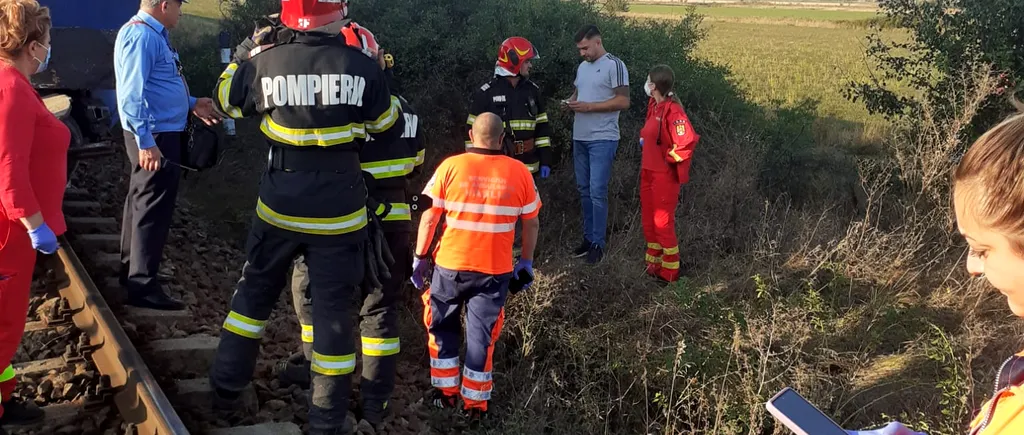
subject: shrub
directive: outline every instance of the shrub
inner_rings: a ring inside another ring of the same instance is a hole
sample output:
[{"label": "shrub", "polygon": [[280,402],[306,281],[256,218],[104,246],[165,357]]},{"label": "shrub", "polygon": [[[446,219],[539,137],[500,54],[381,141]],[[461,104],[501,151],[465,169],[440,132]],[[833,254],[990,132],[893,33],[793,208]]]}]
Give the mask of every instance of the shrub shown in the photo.
[{"label": "shrub", "polygon": [[[888,22],[910,32],[911,40],[904,42],[885,41],[877,31],[868,40],[867,55],[879,64],[880,73],[867,82],[850,82],[847,98],[863,101],[871,113],[881,113],[892,119],[905,117],[920,118],[924,104],[929,105],[938,119],[957,117],[956,108],[963,106],[964,91],[961,77],[987,64],[993,65],[994,73],[1002,77],[1004,87],[1009,85],[1024,72],[1024,1],[1002,1],[937,0],[924,2],[913,0],[880,0],[879,4]],[[1006,115],[1008,107],[1001,99],[1000,93],[995,93],[982,105],[971,125],[965,126],[972,134],[979,134]],[[894,83],[907,83],[918,95],[902,95],[894,90]]]},{"label": "shrub", "polygon": [[629,0],[603,0],[603,7],[606,12],[610,13],[629,12]]}]

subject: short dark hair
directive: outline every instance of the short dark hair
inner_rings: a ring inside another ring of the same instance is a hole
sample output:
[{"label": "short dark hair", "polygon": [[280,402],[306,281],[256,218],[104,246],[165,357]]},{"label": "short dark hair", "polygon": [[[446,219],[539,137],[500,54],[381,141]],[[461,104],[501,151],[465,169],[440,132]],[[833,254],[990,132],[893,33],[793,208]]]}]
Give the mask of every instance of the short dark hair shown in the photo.
[{"label": "short dark hair", "polygon": [[597,26],[593,24],[588,24],[583,27],[576,33],[575,38],[575,42],[578,43],[585,39],[591,39],[597,36],[600,36],[601,34]]}]

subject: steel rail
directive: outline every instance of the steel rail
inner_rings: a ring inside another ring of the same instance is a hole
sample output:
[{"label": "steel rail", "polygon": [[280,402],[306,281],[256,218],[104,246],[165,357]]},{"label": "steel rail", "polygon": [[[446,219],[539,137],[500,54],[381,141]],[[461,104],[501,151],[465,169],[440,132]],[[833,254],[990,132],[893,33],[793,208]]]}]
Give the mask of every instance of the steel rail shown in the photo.
[{"label": "steel rail", "polygon": [[92,348],[91,357],[100,373],[109,377],[111,387],[117,391],[112,397],[124,421],[135,425],[140,435],[189,435],[189,432],[105,301],[65,237],[61,236],[59,254],[67,279],[58,291],[69,303],[74,324],[87,335]]}]

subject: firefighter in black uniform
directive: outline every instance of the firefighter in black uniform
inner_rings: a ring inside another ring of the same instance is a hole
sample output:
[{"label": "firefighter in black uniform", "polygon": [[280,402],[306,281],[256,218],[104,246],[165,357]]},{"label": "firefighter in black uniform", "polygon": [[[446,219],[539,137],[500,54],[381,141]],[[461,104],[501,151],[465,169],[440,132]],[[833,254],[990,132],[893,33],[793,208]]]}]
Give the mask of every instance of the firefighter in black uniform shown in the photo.
[{"label": "firefighter in black uniform", "polygon": [[[505,131],[505,153],[523,162],[534,175],[538,173],[542,179],[549,176],[552,157],[551,148],[551,130],[539,86],[528,78],[533,60],[541,58],[532,43],[521,37],[510,37],[500,45],[495,66],[494,77],[475,91],[471,99],[467,125],[467,136],[478,114],[486,112],[495,113],[502,118]],[[516,223],[514,235],[513,256],[518,257],[521,246],[521,220]],[[472,143],[468,140],[464,143],[469,147]]]},{"label": "firefighter in black uniform", "polygon": [[263,332],[297,255],[303,255],[308,266],[316,339],[311,353],[310,434],[341,434],[352,430],[345,426],[355,360],[351,313],[363,280],[377,281],[387,273],[377,268],[387,254],[372,243],[380,234],[375,203],[368,195],[358,156],[370,134],[381,144],[396,140],[404,132],[404,117],[396,100],[392,98],[383,72],[374,60],[346,44],[338,35],[346,24],[346,3],[335,0],[282,0],[281,27],[255,34],[241,46],[220,77],[215,92],[219,109],[233,118],[262,115],[261,129],[270,146],[269,164],[261,179],[256,214],[247,245],[247,259],[226,320],[210,376],[215,407],[228,410],[240,405],[239,395],[252,378]]},{"label": "firefighter in black uniform", "polygon": [[[500,46],[496,63],[494,77],[478,89],[472,96],[467,123],[467,134],[478,115],[485,112],[492,112],[502,117],[506,132],[506,152],[526,164],[532,173],[540,173],[541,178],[547,178],[550,173],[551,157],[550,139],[551,131],[543,100],[538,86],[528,78],[533,59],[539,59],[539,55],[533,45],[523,37],[512,37],[505,40]],[[465,146],[471,146],[468,138]]]},{"label": "firefighter in black uniform", "polygon": [[[405,120],[405,130],[400,140],[384,143],[372,137],[360,155],[362,171],[372,175],[369,181],[371,195],[381,204],[377,211],[381,219],[386,242],[395,260],[390,270],[391,277],[383,281],[379,287],[364,285],[362,308],[360,314],[362,365],[360,394],[362,399],[361,418],[377,428],[386,416],[388,401],[394,389],[400,341],[399,337],[397,305],[402,288],[412,274],[410,240],[412,232],[412,207],[410,203],[409,179],[417,175],[424,159],[425,149],[418,118],[411,106],[400,94],[393,74],[394,58],[376,48],[372,35],[357,26],[349,26],[342,32],[347,42],[357,47],[366,48],[385,70],[392,96],[400,102]],[[308,276],[301,258],[295,264],[291,285],[294,304],[302,330],[303,352],[294,354],[276,366],[279,379],[288,384],[295,384],[305,387],[309,382],[309,362],[313,340],[311,301],[308,294]]]}]

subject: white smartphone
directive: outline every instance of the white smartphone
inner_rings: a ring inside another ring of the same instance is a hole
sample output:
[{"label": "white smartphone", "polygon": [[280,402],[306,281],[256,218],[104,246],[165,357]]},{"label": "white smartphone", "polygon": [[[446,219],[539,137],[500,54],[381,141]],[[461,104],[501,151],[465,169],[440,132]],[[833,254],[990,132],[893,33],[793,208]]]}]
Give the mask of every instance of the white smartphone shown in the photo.
[{"label": "white smartphone", "polygon": [[767,410],[778,420],[797,435],[847,435],[846,431],[831,419],[791,388],[787,387],[778,393],[766,403]]}]

